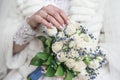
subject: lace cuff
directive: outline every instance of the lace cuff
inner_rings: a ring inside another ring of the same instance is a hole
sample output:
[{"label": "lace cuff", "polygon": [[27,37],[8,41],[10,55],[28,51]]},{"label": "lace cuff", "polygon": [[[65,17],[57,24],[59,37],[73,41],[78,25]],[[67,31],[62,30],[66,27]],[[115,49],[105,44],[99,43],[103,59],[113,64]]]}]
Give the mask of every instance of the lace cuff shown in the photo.
[{"label": "lace cuff", "polygon": [[18,29],[18,31],[14,34],[13,39],[13,41],[18,45],[23,45],[29,43],[34,37],[37,33],[37,31],[33,30],[30,25],[26,22]]}]

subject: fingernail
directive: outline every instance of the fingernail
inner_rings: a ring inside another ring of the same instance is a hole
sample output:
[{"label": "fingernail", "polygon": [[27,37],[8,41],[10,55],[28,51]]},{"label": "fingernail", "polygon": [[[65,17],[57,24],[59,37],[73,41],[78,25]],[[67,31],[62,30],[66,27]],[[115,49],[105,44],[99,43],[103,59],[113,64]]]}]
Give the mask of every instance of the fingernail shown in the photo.
[{"label": "fingernail", "polygon": [[61,26],[59,26],[61,30],[65,29]]},{"label": "fingernail", "polygon": [[52,23],[49,24],[51,25],[50,28],[54,28],[54,25],[53,27]]},{"label": "fingernail", "polygon": [[61,25],[64,27],[62,28],[65,28],[65,24]]}]

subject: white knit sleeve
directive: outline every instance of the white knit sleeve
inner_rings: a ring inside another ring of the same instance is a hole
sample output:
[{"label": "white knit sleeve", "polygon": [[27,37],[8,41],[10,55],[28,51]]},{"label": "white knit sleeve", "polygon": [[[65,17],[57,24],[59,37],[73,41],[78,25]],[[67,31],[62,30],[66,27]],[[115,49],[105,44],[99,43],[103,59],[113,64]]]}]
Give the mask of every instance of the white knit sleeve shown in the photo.
[{"label": "white knit sleeve", "polygon": [[71,19],[72,19],[81,23],[83,26],[88,28],[90,34],[91,32],[96,38],[97,39],[96,42],[98,42],[100,34],[101,29],[103,24],[103,15],[104,11],[103,9],[105,1],[105,0],[100,1],[102,0],[71,0],[70,5],[70,9]]},{"label": "white knit sleeve", "polygon": [[45,2],[48,2],[44,0],[34,0],[36,1],[32,0],[16,0],[16,1],[18,8],[22,13],[25,17],[28,17],[32,15],[39,10],[44,6],[48,5],[49,4]]}]

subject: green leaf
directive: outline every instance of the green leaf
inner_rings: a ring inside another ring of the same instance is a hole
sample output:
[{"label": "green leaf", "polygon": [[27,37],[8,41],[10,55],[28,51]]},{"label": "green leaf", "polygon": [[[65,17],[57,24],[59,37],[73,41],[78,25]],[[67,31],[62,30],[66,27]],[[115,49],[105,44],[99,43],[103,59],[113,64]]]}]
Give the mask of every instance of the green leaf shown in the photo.
[{"label": "green leaf", "polygon": [[58,66],[55,59],[53,60],[52,61],[53,66],[54,64],[54,69],[56,70]]},{"label": "green leaf", "polygon": [[48,59],[45,63],[42,64],[49,65],[50,65],[53,59],[52,55],[51,57],[50,55]]},{"label": "green leaf", "polygon": [[37,60],[42,59],[40,60],[44,60],[48,59],[49,55],[48,53],[44,52],[39,52],[33,59],[35,58]]},{"label": "green leaf", "polygon": [[27,80],[31,80],[30,76],[29,78],[28,76]]},{"label": "green leaf", "polygon": [[45,60],[47,60],[49,56],[50,55],[44,52],[40,52],[31,60],[30,64],[36,66],[41,66],[43,62],[44,64]]},{"label": "green leaf", "polygon": [[42,36],[40,36],[36,37],[44,43],[46,41],[46,37]]},{"label": "green leaf", "polygon": [[50,53],[51,51],[50,52],[50,47],[46,47],[45,50],[46,53]]},{"label": "green leaf", "polygon": [[54,75],[56,71],[57,70],[53,69],[55,68],[50,65],[47,69],[46,71],[47,71],[45,74],[45,76],[50,77],[54,77]]},{"label": "green leaf", "polygon": [[72,80],[73,76],[73,73],[71,71],[67,70],[67,72],[66,76],[64,80]]},{"label": "green leaf", "polygon": [[49,47],[50,47],[52,40],[51,38],[47,38],[47,41],[46,39],[45,44]]},{"label": "green leaf", "polygon": [[35,58],[31,60],[30,64],[36,66],[42,66],[42,62],[43,63],[45,62],[42,60],[36,60]]},{"label": "green leaf", "polygon": [[45,42],[45,52],[50,53],[51,52],[51,48],[52,38],[47,38],[47,40]]},{"label": "green leaf", "polygon": [[60,65],[59,65],[55,74],[57,76],[64,76],[64,70],[62,66]]},{"label": "green leaf", "polygon": [[86,57],[83,61],[86,62],[84,63],[88,65],[91,61],[91,58],[90,57]]}]

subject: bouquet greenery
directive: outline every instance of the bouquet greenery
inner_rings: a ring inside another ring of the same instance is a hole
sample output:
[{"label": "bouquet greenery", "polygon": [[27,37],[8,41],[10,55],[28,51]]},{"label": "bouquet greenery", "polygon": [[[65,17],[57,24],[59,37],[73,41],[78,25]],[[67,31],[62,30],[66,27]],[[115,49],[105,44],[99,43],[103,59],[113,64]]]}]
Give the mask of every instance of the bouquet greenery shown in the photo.
[{"label": "bouquet greenery", "polygon": [[96,40],[93,35],[88,33],[88,30],[84,28],[81,24],[73,21],[69,21],[71,22],[66,26],[64,30],[58,31],[56,28],[52,29],[46,29],[45,34],[46,32],[47,36],[39,36],[38,39],[42,41],[44,45],[44,52],[40,52],[32,59],[30,64],[36,66],[47,66],[45,76],[49,77],[60,76],[65,76],[64,80],[71,80],[75,77],[78,76],[80,80],[94,80],[97,76],[99,73],[99,69],[105,64],[106,60],[105,56],[106,56],[101,49],[97,44],[95,40]]}]

